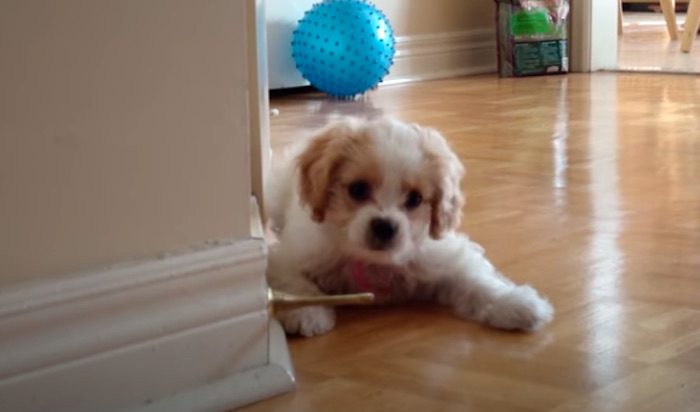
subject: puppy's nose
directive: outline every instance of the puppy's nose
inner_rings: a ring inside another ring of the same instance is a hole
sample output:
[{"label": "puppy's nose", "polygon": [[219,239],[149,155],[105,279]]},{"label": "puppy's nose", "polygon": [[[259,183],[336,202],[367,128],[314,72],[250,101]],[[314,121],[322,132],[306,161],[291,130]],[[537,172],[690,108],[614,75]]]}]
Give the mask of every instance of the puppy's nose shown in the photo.
[{"label": "puppy's nose", "polygon": [[397,224],[391,220],[383,218],[373,218],[370,222],[370,227],[373,240],[372,245],[377,249],[384,247],[394,239],[398,228]]}]

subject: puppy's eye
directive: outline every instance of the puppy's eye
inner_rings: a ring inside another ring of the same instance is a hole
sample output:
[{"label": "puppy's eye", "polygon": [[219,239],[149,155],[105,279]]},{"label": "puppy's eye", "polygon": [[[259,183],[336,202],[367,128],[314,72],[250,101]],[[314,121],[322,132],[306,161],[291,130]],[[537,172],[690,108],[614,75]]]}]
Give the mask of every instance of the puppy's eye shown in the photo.
[{"label": "puppy's eye", "polygon": [[356,201],[359,202],[365,201],[369,199],[371,195],[371,188],[368,182],[363,180],[358,180],[351,183],[348,187],[348,193],[351,198]]},{"label": "puppy's eye", "polygon": [[405,202],[404,205],[406,209],[411,210],[416,208],[422,204],[423,198],[421,194],[421,193],[416,190],[411,190],[408,194]]}]

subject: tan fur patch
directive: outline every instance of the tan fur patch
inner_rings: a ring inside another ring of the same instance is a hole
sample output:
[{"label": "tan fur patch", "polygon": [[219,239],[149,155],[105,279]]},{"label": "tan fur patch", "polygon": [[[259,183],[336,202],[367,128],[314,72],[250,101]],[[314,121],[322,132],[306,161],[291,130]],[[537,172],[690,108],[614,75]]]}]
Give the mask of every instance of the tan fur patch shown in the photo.
[{"label": "tan fur patch", "polygon": [[300,172],[300,196],[303,202],[310,206],[314,220],[321,222],[325,219],[328,209],[333,205],[334,210],[345,209],[355,209],[345,194],[346,186],[356,180],[363,179],[368,181],[372,185],[380,184],[381,176],[376,158],[371,147],[371,140],[369,136],[354,129],[351,125],[339,124],[323,131],[318,136],[314,137],[308,147],[298,158],[298,164]]},{"label": "tan fur patch", "polygon": [[433,193],[429,200],[431,205],[431,213],[430,234],[432,238],[439,239],[448,230],[457,228],[461,222],[464,198],[460,188],[460,182],[464,172],[464,168],[459,160],[436,131],[427,128],[423,141],[423,148],[426,158],[426,162],[433,188]]}]

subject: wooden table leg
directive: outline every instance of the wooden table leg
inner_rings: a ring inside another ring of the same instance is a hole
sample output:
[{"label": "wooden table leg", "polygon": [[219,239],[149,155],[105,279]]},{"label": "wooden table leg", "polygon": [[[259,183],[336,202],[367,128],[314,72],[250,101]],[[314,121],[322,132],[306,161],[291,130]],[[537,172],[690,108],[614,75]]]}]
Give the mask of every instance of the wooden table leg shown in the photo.
[{"label": "wooden table leg", "polygon": [[681,45],[681,50],[686,53],[690,52],[694,40],[697,34],[698,29],[700,25],[700,0],[690,0],[688,7],[688,12],[686,17],[685,26],[682,36]]},{"label": "wooden table leg", "polygon": [[678,33],[676,17],[675,8],[675,0],[662,0],[660,1],[662,12],[663,12],[667,27],[667,30],[671,40],[678,40]]}]

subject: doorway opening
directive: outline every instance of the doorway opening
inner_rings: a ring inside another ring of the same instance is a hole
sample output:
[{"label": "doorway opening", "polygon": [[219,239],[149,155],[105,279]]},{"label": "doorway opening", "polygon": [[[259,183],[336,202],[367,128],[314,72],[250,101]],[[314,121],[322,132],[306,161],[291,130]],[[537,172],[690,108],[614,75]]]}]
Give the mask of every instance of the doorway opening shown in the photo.
[{"label": "doorway opening", "polygon": [[700,44],[696,41],[691,42],[689,53],[682,50],[684,31],[693,30],[691,40],[696,40],[698,28],[688,27],[693,25],[692,21],[686,24],[689,2],[699,3],[698,0],[657,1],[649,0],[618,0],[620,4],[620,13],[618,36],[618,56],[616,69],[626,71],[660,72],[671,73],[700,73]]}]

